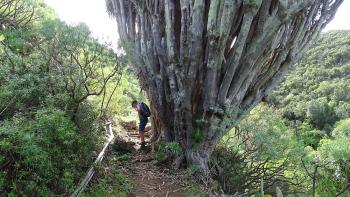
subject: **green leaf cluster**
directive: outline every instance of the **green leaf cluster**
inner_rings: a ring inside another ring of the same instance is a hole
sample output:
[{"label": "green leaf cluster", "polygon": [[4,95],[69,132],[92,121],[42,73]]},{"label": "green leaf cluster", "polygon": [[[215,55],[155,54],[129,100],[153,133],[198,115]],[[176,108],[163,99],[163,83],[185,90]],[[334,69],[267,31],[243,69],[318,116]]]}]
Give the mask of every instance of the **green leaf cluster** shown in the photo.
[{"label": "green leaf cluster", "polygon": [[350,31],[334,31],[322,34],[319,40],[306,54],[280,86],[275,89],[268,97],[266,104],[259,105],[246,117],[227,135],[222,139],[215,152],[211,162],[219,181],[225,192],[245,194],[259,191],[260,179],[263,179],[265,193],[274,194],[274,188],[277,184],[285,194],[308,196],[350,196],[348,188],[350,173],[349,135],[350,129],[350,98],[349,94],[350,88],[350,47],[349,43],[350,37]]},{"label": "green leaf cluster", "polygon": [[157,145],[157,149],[155,153],[154,154],[154,158],[157,160],[162,160],[166,158],[176,157],[181,155],[182,153],[182,149],[180,145],[176,142],[172,142],[164,143],[166,142],[161,142]]},{"label": "green leaf cluster", "polygon": [[[75,169],[84,168],[91,160],[91,152],[87,147],[91,146],[84,140],[84,136],[76,128],[75,124],[66,116],[64,112],[56,109],[42,109],[35,112],[35,117],[30,121],[26,117],[18,116],[0,123],[0,152],[1,154],[0,163],[6,163],[0,171],[2,176],[2,186],[1,190],[10,194],[19,195],[24,194],[28,196],[46,196],[56,192],[68,192],[72,191],[83,172]],[[50,186],[55,184],[55,188]]]},{"label": "green leaf cluster", "polygon": [[[102,44],[92,37],[91,33],[85,24],[70,26],[59,20],[51,9],[46,6],[41,0],[26,1],[23,8],[34,9],[34,17],[27,24],[3,25],[0,29],[0,191],[0,196],[34,196],[69,195],[76,187],[82,176],[91,164],[101,142],[103,129],[98,119],[102,110],[107,108],[106,103],[112,94],[110,108],[123,109],[127,102],[131,102],[128,94],[138,96],[137,91],[138,87],[129,70],[124,68],[125,60],[119,56],[106,44]],[[113,87],[117,86],[119,79],[123,87],[118,87],[117,91],[113,92]],[[104,107],[100,106],[104,99]],[[134,82],[129,86],[128,81]]]}]

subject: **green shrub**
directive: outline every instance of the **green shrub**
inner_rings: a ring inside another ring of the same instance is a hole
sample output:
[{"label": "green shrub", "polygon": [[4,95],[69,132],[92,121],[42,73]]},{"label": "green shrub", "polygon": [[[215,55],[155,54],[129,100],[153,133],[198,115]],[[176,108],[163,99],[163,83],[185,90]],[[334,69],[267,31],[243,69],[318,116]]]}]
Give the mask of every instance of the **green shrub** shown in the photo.
[{"label": "green shrub", "polygon": [[336,123],[335,126],[335,127],[332,133],[335,137],[350,137],[350,119],[345,119],[347,120],[342,120]]},{"label": "green shrub", "polygon": [[243,194],[247,190],[254,192],[259,192],[259,188],[261,183],[260,179],[264,179],[266,193],[272,193],[274,189],[272,185],[284,186],[290,183],[296,183],[298,186],[303,187],[302,183],[298,182],[299,175],[293,172],[303,152],[303,147],[293,135],[293,131],[288,128],[284,120],[280,118],[276,112],[265,105],[259,105],[234,128],[234,129],[224,136],[215,149],[210,162],[213,178],[219,182],[224,192],[228,194]]},{"label": "green shrub", "polygon": [[117,159],[119,162],[124,163],[128,162],[130,159],[131,158],[129,154],[123,154],[119,156],[118,155]]},{"label": "green shrub", "polygon": [[305,146],[310,146],[314,149],[317,149],[318,146],[320,141],[323,137],[325,134],[325,132],[318,130],[313,130],[309,131],[304,131],[301,136],[301,139]]},{"label": "green shrub", "polygon": [[53,163],[49,155],[40,144],[34,133],[31,129],[31,124],[23,117],[13,118],[13,121],[7,121],[1,124],[0,129],[0,149],[1,155],[4,155],[4,163],[9,163],[1,171],[4,184],[1,193],[16,195],[23,193],[27,195],[37,195],[41,196],[50,194],[48,186],[50,178],[55,172]]},{"label": "green shrub", "polygon": [[187,174],[190,176],[194,176],[201,172],[200,168],[196,165],[191,165],[185,170],[187,170]]},{"label": "green shrub", "polygon": [[3,186],[0,190],[3,193],[10,195],[19,195],[24,194],[28,196],[48,196],[53,193],[57,193],[66,194],[71,192],[81,177],[92,160],[92,150],[86,150],[87,144],[94,144],[93,141],[88,141],[82,137],[73,122],[67,117],[63,111],[56,109],[51,108],[39,110],[35,114],[34,119],[27,118],[23,116],[18,116],[4,122],[0,126],[0,152],[2,156],[0,159],[0,164],[8,163],[0,172],[0,180]]},{"label": "green shrub", "polygon": [[[318,165],[321,167],[318,172],[317,182],[318,181],[317,193],[326,196],[336,196],[337,193],[347,187],[349,183],[348,177],[350,177],[350,137],[346,135],[349,131],[346,129],[347,125],[347,119],[338,123],[336,129],[338,131],[333,139],[324,139],[321,141],[319,149],[317,153],[317,157],[319,161]],[[349,196],[350,194],[349,190],[347,190],[340,196]],[[342,133],[341,129],[345,129],[345,133]]]},{"label": "green shrub", "polygon": [[[126,197],[130,196],[131,192],[132,192],[133,186],[131,182],[128,177],[121,172],[118,168],[119,168],[118,164],[119,158],[115,156],[110,156],[104,163],[100,168],[97,168],[95,176],[96,177],[82,195],[84,197],[102,197],[109,196],[122,197]],[[108,168],[106,169],[106,165]]]},{"label": "green shrub", "polygon": [[[123,64],[113,51],[93,38],[86,25],[80,24],[74,27],[66,24],[58,19],[53,10],[47,7],[42,0],[24,0],[23,9],[35,10],[30,20],[23,29],[16,26],[10,28],[3,26],[0,35],[1,44],[0,53],[0,171],[0,196],[52,196],[57,195],[64,196],[68,194],[75,188],[81,177],[91,164],[95,155],[93,154],[105,134],[98,121],[98,115],[100,111],[99,102],[93,102],[89,94],[98,94],[109,74],[116,78]],[[107,95],[111,94],[111,86],[115,87],[116,80],[111,80],[106,91]],[[123,90],[128,89],[128,81],[129,73],[125,73]],[[137,92],[138,84],[134,83],[130,92]],[[14,9],[15,0],[7,10]],[[3,20],[12,19],[9,14]],[[93,98],[101,99],[97,95]]]},{"label": "green shrub", "polygon": [[176,142],[171,142],[167,143],[161,142],[160,144],[159,142],[158,148],[154,155],[155,159],[157,160],[161,160],[168,157],[176,157],[181,155],[182,153],[182,149],[180,145]]}]

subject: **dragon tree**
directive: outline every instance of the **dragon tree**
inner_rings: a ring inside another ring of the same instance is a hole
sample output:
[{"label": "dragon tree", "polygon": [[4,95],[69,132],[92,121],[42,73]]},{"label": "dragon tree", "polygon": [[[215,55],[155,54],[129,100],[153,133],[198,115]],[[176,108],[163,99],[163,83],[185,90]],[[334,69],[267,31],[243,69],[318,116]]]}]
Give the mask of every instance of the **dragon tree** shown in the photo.
[{"label": "dragon tree", "polygon": [[234,122],[260,102],[283,78],[293,66],[302,56],[305,51],[317,38],[321,31],[332,19],[343,0],[106,0],[107,10],[117,21],[120,39],[128,55],[130,64],[139,78],[141,86],[147,93],[151,104],[152,116],[152,124],[154,129],[153,140],[177,141],[183,149],[183,157],[189,165],[195,165],[205,173],[209,173],[208,162],[218,140],[234,125],[229,123]]}]

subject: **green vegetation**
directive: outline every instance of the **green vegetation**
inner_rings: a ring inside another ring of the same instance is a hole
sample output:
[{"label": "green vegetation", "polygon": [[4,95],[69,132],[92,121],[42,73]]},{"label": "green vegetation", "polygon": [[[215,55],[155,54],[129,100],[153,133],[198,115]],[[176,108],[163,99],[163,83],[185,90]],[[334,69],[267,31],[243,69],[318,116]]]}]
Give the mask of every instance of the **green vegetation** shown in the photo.
[{"label": "green vegetation", "polygon": [[191,144],[193,148],[197,148],[199,144],[203,141],[204,137],[204,132],[200,129],[202,128],[195,128],[193,132],[191,132],[190,137]]},{"label": "green vegetation", "polygon": [[125,197],[130,196],[133,188],[132,184],[128,177],[127,177],[119,170],[120,166],[119,167],[120,157],[113,155],[109,155],[109,157],[100,168],[98,168],[97,172],[91,186],[87,188],[87,190],[81,195],[84,197],[104,197],[108,196]]},{"label": "green vegetation", "polygon": [[303,168],[309,179],[315,183],[315,188],[309,187],[317,194],[321,194],[327,196],[333,196],[338,195],[347,196],[350,194],[349,187],[349,180],[350,156],[348,153],[349,145],[349,137],[347,134],[350,130],[349,120],[350,114],[350,98],[349,94],[350,86],[350,41],[350,32],[346,31],[334,31],[322,35],[320,39],[312,49],[306,54],[304,58],[290,75],[274,93],[270,95],[269,103],[279,110],[283,117],[287,119],[289,126],[295,130],[295,136],[305,145],[305,155],[308,155],[303,159]]},{"label": "green vegetation", "polygon": [[186,191],[185,195],[188,197],[198,197],[205,196],[206,194],[205,195],[203,190],[202,192],[202,187],[201,189],[198,185],[194,184],[190,186]]},{"label": "green vegetation", "polygon": [[[218,145],[212,157],[211,166],[215,169],[214,175],[221,185],[223,190],[227,193],[237,193],[244,194],[248,189],[250,193],[260,192],[259,188],[261,183],[261,179],[263,179],[267,193],[276,189],[270,187],[277,183],[281,184],[290,183],[298,183],[299,178],[295,170],[299,159],[303,153],[303,147],[296,139],[293,130],[289,129],[285,121],[278,116],[274,110],[265,105],[260,105],[253,110],[250,115],[243,119],[229,134],[225,136]],[[293,192],[294,188],[288,188]]]},{"label": "green vegetation", "polygon": [[321,38],[278,88],[266,99],[267,103],[259,105],[248,115],[227,135],[221,141],[214,152],[211,164],[215,179],[219,181],[223,190],[227,193],[253,194],[260,192],[261,178],[264,183],[265,194],[276,195],[276,186],[280,187],[285,195],[298,194],[304,196],[350,196],[349,183],[350,156],[349,152],[350,142],[349,134],[350,130],[350,98],[348,93],[350,89],[350,31],[337,31],[322,34]]},{"label": "green vegetation", "polygon": [[154,158],[157,160],[169,159],[169,157],[174,157],[174,158],[181,155],[182,153],[182,149],[180,145],[178,143],[174,142],[164,143],[165,142],[161,142],[157,145],[157,149],[155,153],[154,154]]},{"label": "green vegetation", "polygon": [[[124,57],[115,53],[107,44],[102,44],[92,37],[87,25],[70,26],[59,20],[53,11],[40,0],[25,0],[18,5],[19,0],[8,0],[9,6],[0,6],[0,196],[67,196],[74,190],[94,159],[104,140],[103,120],[118,117],[127,118],[135,113],[129,105],[133,99],[146,100],[144,95],[139,89],[138,80],[126,66],[127,62]],[[225,116],[216,127],[219,133],[235,126],[217,145],[210,162],[210,169],[214,179],[215,190],[229,194],[276,195],[282,191],[285,195],[318,196],[350,196],[350,33],[346,31],[323,33],[320,39],[282,84],[266,98],[266,102],[257,106],[238,123],[237,114],[242,112],[236,109],[226,109]],[[82,196],[128,196],[133,191],[132,182],[121,172],[119,164],[130,162],[131,155],[108,155],[108,159],[99,166],[95,178]],[[184,158],[183,149],[179,143],[173,142],[168,143],[160,142],[154,154],[156,160],[170,162],[177,158]],[[204,130],[205,120],[198,120],[192,132],[187,136],[193,149],[202,148],[201,143],[208,137]],[[201,172],[197,165],[188,165],[187,174],[194,176]],[[195,185],[188,190],[188,196],[198,196],[200,188]],[[250,0],[249,5],[254,6],[260,1]]]},{"label": "green vegetation", "polygon": [[[92,38],[91,33],[85,24],[70,26],[59,20],[51,9],[46,6],[41,0],[31,1],[11,0],[0,2],[1,23],[0,32],[0,131],[0,194],[7,196],[50,196],[54,195],[67,196],[76,188],[80,180],[93,161],[104,140],[102,119],[113,114],[126,114],[131,111],[128,107],[132,99],[140,97],[137,83],[129,70],[125,68],[125,60],[113,52],[108,45],[99,43],[96,39]],[[112,181],[124,182],[124,178],[119,172]]]},{"label": "green vegetation", "polygon": [[71,191],[81,176],[83,171],[92,160],[91,150],[94,150],[95,146],[91,138],[91,133],[84,132],[80,132],[71,120],[66,116],[64,112],[57,109],[43,109],[35,112],[34,118],[27,118],[23,116],[18,116],[3,122],[0,128],[0,148],[1,156],[0,161],[3,167],[1,170],[1,181],[5,187],[3,191],[9,191],[9,195],[18,195],[21,193],[28,195],[49,196],[52,192],[59,193],[63,193]]},{"label": "green vegetation", "polygon": [[349,32],[343,31],[325,33],[311,50],[306,54],[304,59],[298,64],[296,68],[280,86],[268,97],[269,103],[279,109],[284,117],[294,122],[296,127],[307,124],[311,124],[310,127],[326,131],[330,134],[334,123],[342,119],[348,118],[350,114],[350,96],[348,93],[350,89],[350,61],[350,48],[349,44],[350,36]]}]

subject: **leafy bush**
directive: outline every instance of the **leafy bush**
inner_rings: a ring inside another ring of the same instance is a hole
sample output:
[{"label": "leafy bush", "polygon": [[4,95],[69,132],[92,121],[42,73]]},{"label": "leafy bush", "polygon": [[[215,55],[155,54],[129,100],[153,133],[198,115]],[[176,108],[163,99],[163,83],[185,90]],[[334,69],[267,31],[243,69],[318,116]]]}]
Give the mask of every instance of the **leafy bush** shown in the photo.
[{"label": "leafy bush", "polygon": [[329,129],[331,124],[332,125],[333,125],[335,121],[335,114],[333,109],[332,108],[325,99],[320,99],[316,100],[310,101],[307,107],[307,117],[309,118],[316,128],[323,129]]},{"label": "leafy bush", "polygon": [[273,186],[278,185],[285,190],[291,191],[298,190],[289,183],[293,183],[301,187],[305,187],[298,180],[299,176],[295,172],[299,163],[299,159],[304,151],[295,137],[293,137],[294,132],[287,127],[286,123],[283,119],[279,118],[278,114],[264,105],[261,105],[256,108],[246,117],[242,120],[238,126],[227,134],[216,147],[210,163],[212,170],[215,179],[219,181],[224,193],[233,194],[237,193],[242,194],[247,190],[257,192],[262,178],[264,180],[266,191],[270,193],[274,192]]},{"label": "leafy bush", "polygon": [[97,178],[92,181],[92,183],[82,195],[84,197],[103,197],[107,196],[126,197],[130,196],[133,188],[132,182],[130,181],[128,177],[123,174],[119,169],[119,161],[120,157],[118,157],[111,155],[104,163],[96,172],[96,176]]},{"label": "leafy bush", "polygon": [[160,142],[158,145],[157,151],[155,152],[154,156],[156,160],[161,160],[170,157],[176,157],[182,154],[182,149],[180,145],[178,143],[174,142],[164,143],[165,142]]},{"label": "leafy bush", "polygon": [[[1,134],[5,137],[0,139],[1,144],[0,151],[4,156],[0,158],[0,180],[3,184],[1,189],[5,194],[12,195],[22,194],[32,196],[42,196],[47,193],[58,194],[65,194],[73,188],[82,174],[93,159],[92,151],[96,149],[99,142],[97,131],[101,129],[98,122],[97,106],[89,100],[90,96],[98,96],[105,88],[105,84],[119,71],[120,65],[115,53],[107,47],[91,37],[91,33],[85,24],[80,24],[74,27],[66,24],[58,19],[53,12],[41,0],[33,1],[25,0],[25,4],[17,4],[23,8],[17,11],[35,8],[33,13],[32,21],[28,21],[25,29],[17,26],[1,27],[0,72],[0,114]],[[3,6],[10,10],[15,8]],[[7,2],[14,3],[18,0]]]},{"label": "leafy bush", "polygon": [[332,135],[336,137],[337,138],[343,138],[343,137],[345,138],[350,137],[350,119],[345,119],[347,120],[342,120],[336,123]]},{"label": "leafy bush", "polygon": [[350,177],[350,149],[349,151],[350,144],[350,140],[349,136],[342,136],[340,135],[335,137],[335,139],[328,139],[323,141],[319,151],[318,155],[320,159],[320,163],[321,167],[318,176],[318,184],[321,185],[317,187],[317,193],[329,196],[339,196],[341,191],[342,196],[349,196],[350,192],[347,188],[348,188],[349,182],[348,178]]},{"label": "leafy bush", "polygon": [[200,168],[196,165],[191,165],[187,167],[186,171],[189,176],[194,176],[199,175],[197,174],[201,172]]},{"label": "leafy bush", "polygon": [[92,150],[86,150],[88,144],[94,144],[93,141],[86,141],[86,138],[82,138],[74,123],[61,110],[49,108],[37,111],[33,120],[27,118],[23,116],[14,117],[13,119],[3,122],[0,127],[0,151],[2,156],[0,162],[3,166],[1,170],[3,185],[2,192],[16,195],[25,194],[31,196],[47,196],[52,193],[65,193],[70,192],[78,181],[83,171],[91,161],[92,157]]},{"label": "leafy bush", "polygon": [[[13,25],[5,24],[1,25],[0,42],[0,140],[0,196],[39,196],[66,195],[71,192],[92,162],[96,148],[103,136],[99,133],[102,129],[98,120],[101,109],[100,102],[94,102],[92,97],[99,101],[102,93],[109,95],[113,94],[110,87],[119,87],[114,85],[124,63],[110,48],[94,39],[86,25],[70,26],[59,20],[52,9],[48,8],[42,0],[12,0],[8,2],[1,2],[0,6],[10,12],[14,12],[16,16],[29,9],[29,16],[33,15],[23,28],[19,23]],[[17,20],[4,12],[0,16],[6,21]],[[124,83],[124,90],[128,88],[127,82],[130,75],[125,71]],[[135,83],[130,91],[133,91],[139,87]],[[16,5],[21,8],[16,10]],[[119,105],[120,101],[115,101]]]},{"label": "leafy bush", "polygon": [[301,140],[304,144],[305,146],[309,146],[313,148],[313,149],[317,149],[318,146],[320,141],[323,137],[325,135],[324,132],[323,132],[319,130],[312,130],[310,131],[304,131],[301,136]]},{"label": "leafy bush", "polygon": [[2,179],[2,187],[0,193],[11,195],[19,195],[24,193],[28,195],[48,196],[50,194],[49,183],[50,177],[54,175],[54,166],[49,155],[40,144],[34,133],[31,129],[30,123],[24,117],[17,117],[10,121],[6,121],[1,124],[0,129],[0,150],[2,157],[0,158]]}]

